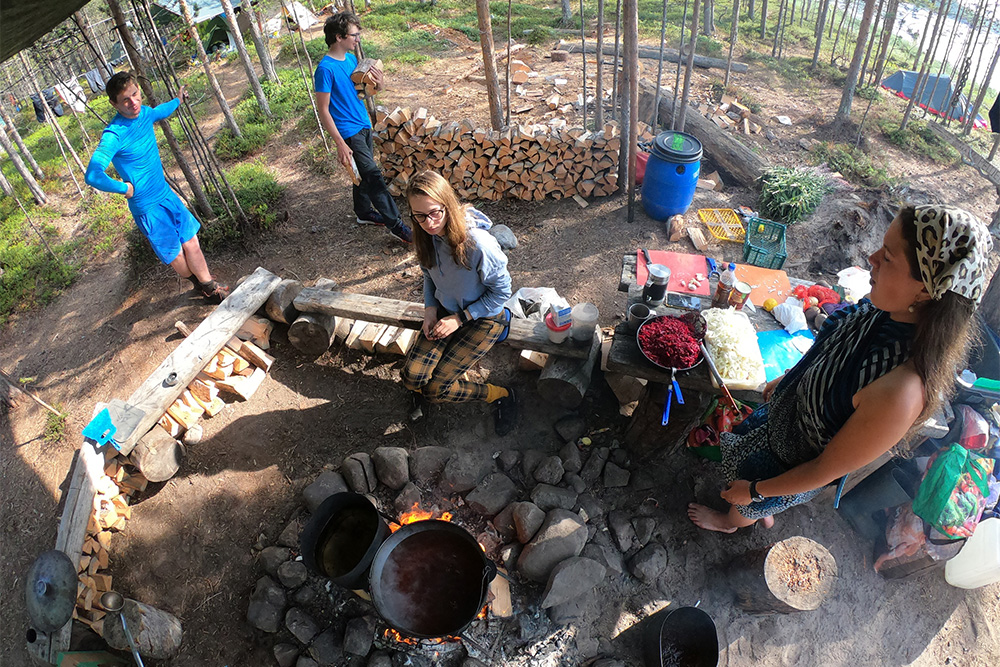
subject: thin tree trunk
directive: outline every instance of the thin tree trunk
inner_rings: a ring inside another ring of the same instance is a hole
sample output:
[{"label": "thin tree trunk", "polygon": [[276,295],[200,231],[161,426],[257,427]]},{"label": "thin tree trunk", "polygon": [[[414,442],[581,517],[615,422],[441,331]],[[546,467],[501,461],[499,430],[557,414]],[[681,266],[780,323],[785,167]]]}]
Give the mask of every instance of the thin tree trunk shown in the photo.
[{"label": "thin tree trunk", "polygon": [[[6,196],[13,197],[15,193],[13,187],[6,177],[3,173],[2,169],[0,169],[0,188]],[[1,128],[0,132],[2,132]]]},{"label": "thin tree trunk", "polygon": [[754,20],[755,16],[756,4],[756,0],[749,0],[748,16],[751,21]]},{"label": "thin tree trunk", "polygon": [[[851,7],[852,11],[850,16],[847,34],[854,32],[855,20],[857,16],[857,11],[858,5],[854,3]],[[846,53],[849,42],[846,34],[842,47],[842,57],[846,57]]]},{"label": "thin tree trunk", "polygon": [[[299,48],[295,41],[295,38],[288,23],[284,22],[288,36],[292,43],[296,56],[296,61],[303,83],[303,87],[308,91],[311,85],[310,78],[302,64]],[[318,130],[324,144],[325,152],[330,153],[330,149],[325,130],[322,125],[319,115],[314,95],[309,95],[310,102],[314,115]],[[286,11],[284,0],[281,1],[282,11]],[[305,50],[305,44],[303,40],[302,45]],[[309,53],[306,53],[307,58]]]},{"label": "thin tree trunk", "polygon": [[[985,50],[991,35],[996,16],[997,6],[995,3],[986,33],[979,55],[975,60],[976,64],[975,70],[970,80],[969,89],[967,96],[970,100],[974,98],[975,84],[978,79],[983,65]],[[973,123],[974,125],[975,116],[972,116],[966,123],[962,134],[967,134],[971,129]],[[987,79],[983,86],[988,87],[989,79]]]},{"label": "thin tree trunk", "polygon": [[[833,29],[836,22],[837,0],[831,0],[833,10],[829,16],[827,38],[829,40],[833,38]],[[846,8],[849,0],[845,0],[845,10]]]},{"label": "thin tree trunk", "polygon": [[[837,49],[841,34],[844,22],[848,15],[848,4],[849,0],[845,0],[845,7],[841,17],[841,19],[837,29],[836,37],[833,45],[830,62],[831,66],[835,63]],[[831,30],[832,28],[832,21],[831,23]]]},{"label": "thin tree trunk", "polygon": [[[868,66],[871,59],[871,54],[877,39],[878,30],[872,30],[865,53],[858,80],[863,86],[868,72]],[[874,15],[874,20],[877,24],[879,16],[882,16],[882,11],[884,7],[885,0],[880,0]],[[885,25],[884,20],[882,25]]]},{"label": "thin tree trunk", "polygon": [[611,116],[613,120],[619,118],[618,108],[620,109],[619,98],[620,58],[621,36],[622,0],[616,0],[615,46],[614,47],[614,65],[612,85],[612,99]]},{"label": "thin tree trunk", "polygon": [[212,70],[209,58],[203,46],[186,0],[178,0],[181,11],[191,39],[194,43],[202,63],[211,89],[221,109],[230,130],[235,137],[243,137],[240,129],[231,111],[220,86]]},{"label": "thin tree trunk", "polygon": [[[47,198],[41,188],[11,144],[4,129],[0,127],[0,144],[9,156],[19,174],[28,186],[36,203],[41,206],[47,202]],[[13,189],[10,195],[13,196]]]},{"label": "thin tree trunk", "polygon": [[45,175],[35,159],[24,143],[12,119],[5,109],[3,103],[0,103],[0,117],[6,125],[6,127],[18,149],[24,157],[37,179],[44,179]]},{"label": "thin tree trunk", "polygon": [[761,14],[760,33],[760,39],[763,40],[766,36],[766,24],[768,13],[768,0],[762,0]]},{"label": "thin tree trunk", "polygon": [[925,55],[923,63],[916,82],[914,92],[907,104],[900,127],[901,131],[906,129],[914,106],[921,96],[931,55],[936,50],[939,40],[939,31],[946,15],[945,6],[947,0],[941,0],[937,19],[935,23],[933,32],[930,38],[930,45]]},{"label": "thin tree trunk", "polygon": [[963,131],[963,135],[968,135],[974,126],[975,120],[982,105],[989,88],[989,84],[993,77],[1000,55],[1000,43],[998,43],[997,50],[994,55],[984,81],[980,87],[979,93],[969,115],[969,119]]},{"label": "thin tree trunk", "polygon": [[[83,103],[86,108],[86,97],[81,98],[71,89],[67,86],[64,86],[71,98],[64,100],[74,118],[77,122],[81,132],[81,137],[84,149],[89,152],[90,148],[90,137],[82,120],[74,105],[78,101]],[[54,75],[53,69],[50,63],[45,61],[50,73]],[[73,79],[72,75],[65,78],[60,78],[60,82]],[[37,57],[35,61],[42,62]],[[62,64],[57,59],[56,64]],[[67,69],[64,64],[63,69]]]},{"label": "thin tree trunk", "polygon": [[595,95],[596,99],[595,112],[595,129],[599,131],[604,127],[603,87],[603,66],[604,62],[603,55],[604,11],[605,0],[598,0],[597,37],[596,52],[596,64],[597,68],[595,86]]},{"label": "thin tree trunk", "polygon": [[714,0],[705,0],[702,33],[709,37],[715,36],[714,35],[716,29],[715,24],[715,11]]},{"label": "thin tree trunk", "polygon": [[733,11],[730,35],[730,45],[728,53],[727,62],[724,80],[724,88],[728,88],[730,80],[735,45],[738,35],[738,23],[741,0],[733,0]]},{"label": "thin tree trunk", "polygon": [[78,11],[73,14],[73,19],[89,47],[93,52],[101,73],[101,78],[105,79],[112,70],[109,64],[101,46],[100,41],[96,39],[91,28],[89,20],[84,12]]},{"label": "thin tree trunk", "polygon": [[251,88],[258,103],[267,118],[271,118],[272,116],[268,101],[264,93],[246,48],[236,17],[231,0],[220,0],[236,44],[236,48]]},{"label": "thin tree trunk", "polygon": [[818,13],[816,25],[816,29],[814,34],[815,40],[815,44],[813,58],[811,64],[811,69],[815,69],[818,64],[818,59],[821,48],[823,38],[823,34],[827,17],[827,11],[831,0],[823,0],[818,6]]},{"label": "thin tree trunk", "polygon": [[921,33],[921,38],[913,64],[910,69],[913,71],[917,71],[918,67],[925,43],[926,39],[930,34],[931,23],[935,13],[931,10],[928,10],[928,15],[924,30]]},{"label": "thin tree trunk", "polygon": [[[85,171],[83,164],[75,150],[69,142],[66,136],[58,122],[54,113],[49,106],[41,88],[37,81],[34,74],[30,69],[27,59],[22,51],[18,53],[27,77],[40,99],[41,105],[47,118],[51,125],[56,136],[57,141],[67,146],[73,159],[82,174]],[[71,176],[75,182],[77,180],[67,159],[67,164]]]},{"label": "thin tree trunk", "polygon": [[778,54],[778,49],[779,37],[783,28],[783,19],[786,6],[786,0],[781,0],[778,9],[778,19],[775,30],[774,37],[772,44],[772,51],[771,56],[775,58]]},{"label": "thin tree trunk", "polygon": [[848,71],[840,104],[834,120],[847,121],[850,117],[852,104],[862,57],[867,43],[873,15],[875,0],[865,0],[865,4],[853,57]]},{"label": "thin tree trunk", "polygon": [[628,223],[634,222],[635,209],[638,120],[638,85],[639,69],[638,46],[638,0],[625,0],[625,22],[626,40],[629,65],[629,88],[628,93],[629,105],[628,156]]},{"label": "thin tree trunk", "polygon": [[872,79],[872,85],[878,86],[884,73],[884,69],[888,56],[890,43],[894,32],[898,11],[899,0],[890,0],[889,6],[887,10],[882,32],[882,40]]},{"label": "thin tree trunk", "polygon": [[665,49],[665,32],[667,13],[667,0],[663,0],[661,20],[661,34],[659,56],[659,60],[657,70],[656,91],[654,97],[654,104],[651,124],[653,133],[656,134],[658,129],[658,116],[660,96],[660,88],[662,84],[663,61],[663,57]]},{"label": "thin tree trunk", "polygon": [[512,41],[512,34],[511,30],[512,18],[512,0],[508,0],[507,23],[507,57],[505,61],[505,124],[509,127],[511,123],[511,105],[510,100],[511,78],[511,65],[512,57],[511,53]]},{"label": "thin tree trunk", "polygon": [[[948,57],[944,57],[941,61],[937,76],[932,87],[929,99],[933,101],[945,67],[948,61]],[[958,30],[953,28],[950,33],[945,52],[947,54],[951,52]],[[965,8],[960,1],[959,8],[956,17],[954,26],[959,26]],[[929,109],[924,108],[924,118],[928,114]],[[951,0],[949,0],[949,8],[950,10]]]},{"label": "thin tree trunk", "polygon": [[248,12],[251,36],[254,43],[258,58],[261,64],[264,77],[267,80],[276,83],[280,81],[275,68],[274,62],[269,50],[268,43],[262,33],[256,8],[252,6],[250,1],[241,6],[243,10]]},{"label": "thin tree trunk", "polygon": [[476,0],[476,4],[481,45],[483,53],[483,59],[486,78],[486,83],[492,128],[497,131],[503,129],[503,117],[500,107],[499,89],[496,68],[491,20],[488,0]]},{"label": "thin tree trunk", "polygon": [[[915,86],[915,96],[917,108],[924,98],[923,94],[929,81],[935,60],[937,51],[941,44],[945,28],[948,23],[952,0],[947,0],[947,4],[944,9],[939,21],[935,23],[935,29],[940,31],[931,35],[931,41],[925,57],[924,65],[926,72],[922,69]],[[962,55],[959,60],[962,65],[962,77],[967,77],[968,73],[968,62],[965,56],[968,50],[975,31],[976,17],[974,16],[973,25],[968,38],[963,45]],[[950,97],[944,103],[944,121],[947,126],[950,122],[950,112],[954,105]],[[938,82],[936,79],[931,91],[932,95],[927,106],[923,111],[926,118]],[[953,77],[952,82],[955,91],[960,91],[964,84],[965,78],[957,83]],[[954,99],[957,103],[957,94]]]},{"label": "thin tree trunk", "polygon": [[[681,69],[682,60],[679,56],[676,66],[675,84],[673,94],[672,105],[671,107],[674,111],[671,118],[671,129],[674,130],[678,129],[678,122],[677,103],[681,88]],[[680,38],[678,46],[678,50],[679,54],[683,53],[685,32],[687,20],[688,8],[688,0],[684,0],[685,2],[682,18]]]},{"label": "thin tree trunk", "polygon": [[690,85],[693,69],[695,50],[697,41],[700,0],[694,0],[692,10],[692,23],[688,54],[685,69],[680,111],[675,115],[678,117],[677,130],[683,132],[685,128],[687,107],[687,103],[690,96]]},{"label": "thin tree trunk", "polygon": [[584,13],[583,0],[579,0],[579,14],[581,23],[580,34],[581,40],[582,72],[582,125],[585,130],[587,126],[587,63]]}]

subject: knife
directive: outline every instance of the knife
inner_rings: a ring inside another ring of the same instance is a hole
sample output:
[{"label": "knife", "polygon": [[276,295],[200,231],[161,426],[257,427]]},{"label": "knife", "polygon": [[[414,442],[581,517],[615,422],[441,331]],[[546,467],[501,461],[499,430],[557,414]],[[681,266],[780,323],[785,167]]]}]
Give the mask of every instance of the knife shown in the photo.
[{"label": "knife", "polygon": [[647,250],[643,247],[640,250],[645,259],[647,267],[653,264],[650,255]]}]

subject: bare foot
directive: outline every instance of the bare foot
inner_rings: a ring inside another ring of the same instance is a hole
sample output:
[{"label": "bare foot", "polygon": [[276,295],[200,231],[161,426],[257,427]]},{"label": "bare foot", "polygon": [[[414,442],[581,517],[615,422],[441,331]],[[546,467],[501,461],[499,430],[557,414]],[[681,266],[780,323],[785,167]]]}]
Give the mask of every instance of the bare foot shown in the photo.
[{"label": "bare foot", "polygon": [[775,521],[773,516],[766,516],[761,519],[762,524],[766,529],[770,529],[775,525]]},{"label": "bare foot", "polygon": [[689,503],[688,508],[688,515],[691,521],[700,528],[712,531],[726,533],[734,533],[738,528],[730,522],[728,514],[714,510],[708,507],[694,503]]}]

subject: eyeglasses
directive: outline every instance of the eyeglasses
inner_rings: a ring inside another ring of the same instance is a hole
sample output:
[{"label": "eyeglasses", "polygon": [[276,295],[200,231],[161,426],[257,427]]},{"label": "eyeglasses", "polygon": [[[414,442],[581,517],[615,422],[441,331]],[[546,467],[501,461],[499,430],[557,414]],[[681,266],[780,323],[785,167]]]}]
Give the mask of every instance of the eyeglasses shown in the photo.
[{"label": "eyeglasses", "polygon": [[444,217],[445,209],[443,208],[432,209],[432,210],[425,214],[423,213],[412,213],[411,211],[410,217],[412,221],[418,224],[423,224],[429,219],[435,222],[439,221]]},{"label": "eyeglasses", "polygon": [[358,39],[362,38],[361,37],[361,31],[353,33],[349,33],[348,32],[347,37]]}]

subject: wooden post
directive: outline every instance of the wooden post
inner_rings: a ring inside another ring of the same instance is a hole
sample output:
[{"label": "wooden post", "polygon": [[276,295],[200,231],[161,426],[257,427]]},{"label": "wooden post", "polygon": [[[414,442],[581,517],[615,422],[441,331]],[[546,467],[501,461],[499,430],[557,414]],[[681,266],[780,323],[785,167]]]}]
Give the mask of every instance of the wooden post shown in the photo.
[{"label": "wooden post", "polygon": [[191,39],[194,43],[208,80],[211,89],[221,109],[230,130],[236,137],[242,137],[241,132],[227,102],[219,84],[212,70],[208,56],[201,41],[186,0],[178,0],[181,11]]},{"label": "wooden post", "polygon": [[[228,23],[229,23],[240,59],[247,76],[248,81],[258,103],[267,118],[271,118],[272,114],[266,97],[263,91],[246,48],[232,5],[231,0],[220,0]],[[246,5],[251,4],[247,1]]]},{"label": "wooden post", "polygon": [[693,0],[692,22],[690,40],[688,46],[687,61],[685,67],[683,86],[681,95],[680,108],[675,110],[677,120],[676,127],[678,131],[683,132],[685,128],[687,105],[688,100],[690,96],[690,85],[693,69],[695,50],[697,40],[700,0]]},{"label": "wooden post", "polygon": [[579,0],[579,12],[581,24],[580,32],[582,52],[581,51],[582,61],[582,125],[585,130],[587,126],[587,63],[586,50],[585,27],[583,0]]},{"label": "wooden post", "polygon": [[[611,109],[611,119],[618,119],[619,99],[620,93],[619,89],[620,67],[621,27],[621,4],[622,0],[616,0],[616,12],[615,35],[612,88]],[[624,181],[620,177],[619,182]]]},{"label": "wooden post", "polygon": [[635,210],[638,121],[638,94],[639,72],[638,45],[638,0],[626,0],[626,12],[625,27],[627,38],[629,77],[628,83],[629,109],[628,146],[627,158],[628,162],[628,209],[627,218],[629,223],[634,222]]},{"label": "wooden post", "polygon": [[45,175],[30,151],[26,146],[17,130],[13,120],[7,112],[2,102],[0,102],[0,116],[6,125],[4,129],[8,131],[15,144],[26,162],[27,162],[36,178],[40,180],[45,178]]},{"label": "wooden post", "polygon": [[592,374],[601,350],[602,335],[599,327],[595,327],[594,335],[590,345],[590,352],[585,360],[550,355],[540,374],[536,385],[538,393],[543,399],[562,408],[575,409],[581,405],[590,385]]},{"label": "wooden post", "polygon": [[653,134],[657,134],[659,122],[658,119],[659,99],[660,91],[662,84],[662,78],[665,44],[665,31],[667,12],[667,0],[663,0],[659,54],[657,69],[656,90],[656,96],[651,123]]},{"label": "wooden post", "polygon": [[118,650],[126,651],[130,648],[121,623],[121,617],[123,614],[138,651],[142,656],[153,659],[166,659],[175,655],[180,649],[182,637],[182,624],[174,615],[138,601],[125,599],[121,612],[108,614],[104,619],[104,638],[108,645]]},{"label": "wooden post", "polygon": [[604,127],[603,88],[603,43],[604,21],[604,4],[605,0],[598,0],[597,34],[596,47],[596,70],[595,93],[596,102],[595,107],[595,130],[599,131]]},{"label": "wooden post", "polygon": [[483,54],[483,58],[492,129],[496,131],[503,129],[503,117],[500,107],[499,88],[496,69],[490,12],[489,7],[489,0],[476,0],[479,33]]},{"label": "wooden post", "polygon": [[4,130],[5,128],[0,128],[0,144],[9,156],[19,174],[28,186],[36,203],[42,205],[47,202],[47,198],[39,185],[11,144]]},{"label": "wooden post", "polygon": [[278,285],[271,294],[265,305],[265,312],[271,320],[285,324],[292,324],[299,315],[299,311],[295,308],[293,301],[303,288],[302,283],[296,280],[284,279]]},{"label": "wooden post", "polygon": [[[675,85],[673,90],[672,103],[672,108],[676,109],[681,86],[681,64],[683,59],[684,39],[687,20],[688,4],[688,0],[684,0],[684,6],[681,24],[681,30],[678,45],[678,57],[675,75]],[[672,116],[671,129],[676,131],[677,127],[678,116]]]},{"label": "wooden post", "polygon": [[794,536],[760,549],[751,550],[736,558],[727,569],[730,584],[736,595],[736,605],[748,613],[789,613],[817,609],[830,593],[837,576],[837,567],[835,559],[825,547],[805,537]]},{"label": "wooden post", "polygon": [[[301,352],[309,356],[318,356],[324,353],[332,344],[335,338],[337,320],[335,316],[316,313],[301,313],[290,326],[288,332],[288,338],[290,343]],[[315,288],[333,291],[338,287],[337,282],[326,278],[322,278],[316,281]]]}]

